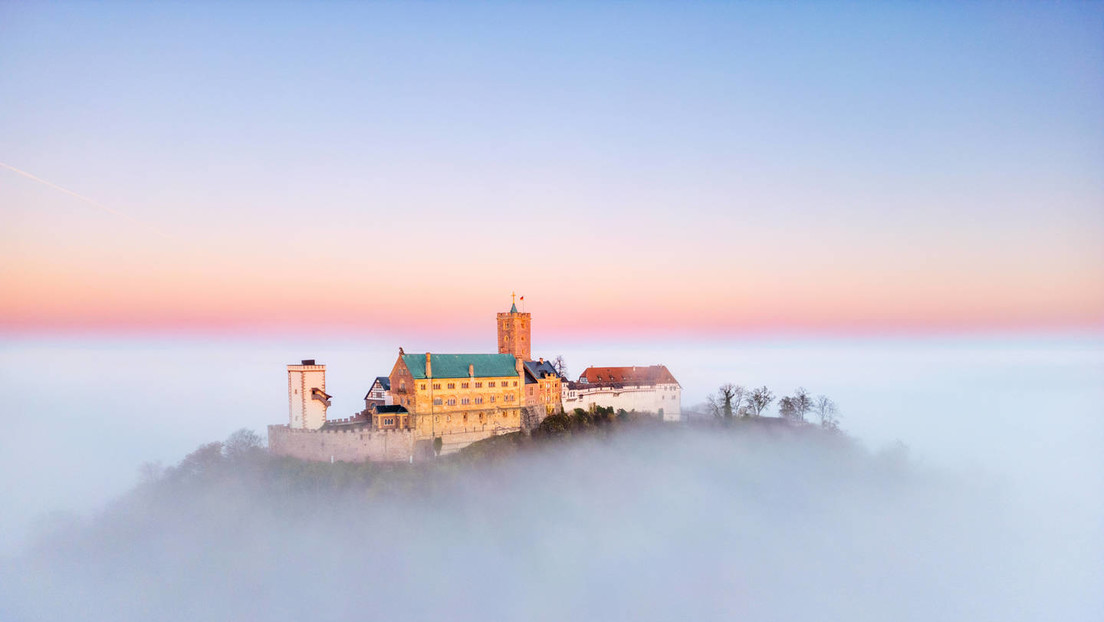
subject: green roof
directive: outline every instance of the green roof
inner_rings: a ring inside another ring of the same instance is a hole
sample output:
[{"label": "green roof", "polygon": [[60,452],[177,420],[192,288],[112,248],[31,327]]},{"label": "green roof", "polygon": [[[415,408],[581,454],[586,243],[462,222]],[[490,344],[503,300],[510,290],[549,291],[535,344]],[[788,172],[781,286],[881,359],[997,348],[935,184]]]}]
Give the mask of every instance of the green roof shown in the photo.
[{"label": "green roof", "polygon": [[[505,377],[518,375],[515,356],[508,354],[439,354],[431,353],[432,378],[469,378],[469,365],[473,365],[475,377]],[[425,379],[425,353],[421,354],[403,354],[401,358],[415,379]]]},{"label": "green roof", "polygon": [[516,303],[513,303],[510,312],[512,314],[517,314],[518,312],[518,310],[516,306]]}]

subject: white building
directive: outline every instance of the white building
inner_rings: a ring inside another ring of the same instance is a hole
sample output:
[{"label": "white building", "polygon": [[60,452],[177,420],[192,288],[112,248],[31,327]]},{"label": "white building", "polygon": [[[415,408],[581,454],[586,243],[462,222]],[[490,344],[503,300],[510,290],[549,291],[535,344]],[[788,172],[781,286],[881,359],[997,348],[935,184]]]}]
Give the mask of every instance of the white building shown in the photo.
[{"label": "white building", "polygon": [[298,365],[288,365],[289,426],[293,429],[301,429],[318,430],[326,421],[326,410],[330,405],[330,396],[325,391],[325,365],[317,365],[313,359],[304,360]]},{"label": "white building", "polygon": [[595,406],[611,407],[616,411],[622,409],[629,412],[655,413],[665,421],[681,421],[681,386],[665,366],[655,365],[643,367],[591,367],[586,369],[576,382],[569,382],[564,387],[562,397],[564,412],[570,412],[576,408],[588,410]]}]

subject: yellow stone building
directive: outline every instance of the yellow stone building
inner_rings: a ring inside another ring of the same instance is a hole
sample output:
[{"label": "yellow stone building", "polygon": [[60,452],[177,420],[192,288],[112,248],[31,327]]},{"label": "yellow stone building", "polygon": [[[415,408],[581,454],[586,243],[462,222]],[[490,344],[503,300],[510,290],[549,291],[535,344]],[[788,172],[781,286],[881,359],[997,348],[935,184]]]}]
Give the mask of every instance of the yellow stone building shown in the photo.
[{"label": "yellow stone building", "polygon": [[534,425],[549,414],[560,411],[562,392],[561,379],[552,365],[543,359],[529,361],[531,329],[530,314],[518,312],[515,302],[509,312],[497,314],[499,354],[453,354],[431,353],[407,354],[401,349],[389,377],[391,399],[394,407],[373,415],[373,427],[380,429],[413,429],[418,440],[459,435],[484,437],[520,429],[528,412],[533,414],[527,423]]},{"label": "yellow stone building", "polygon": [[416,438],[423,439],[456,434],[494,434],[521,428],[521,411],[525,405],[522,397],[525,380],[524,367],[519,359],[509,354],[406,354],[401,351],[389,377],[394,404],[406,408],[401,418],[406,427],[415,431]]}]

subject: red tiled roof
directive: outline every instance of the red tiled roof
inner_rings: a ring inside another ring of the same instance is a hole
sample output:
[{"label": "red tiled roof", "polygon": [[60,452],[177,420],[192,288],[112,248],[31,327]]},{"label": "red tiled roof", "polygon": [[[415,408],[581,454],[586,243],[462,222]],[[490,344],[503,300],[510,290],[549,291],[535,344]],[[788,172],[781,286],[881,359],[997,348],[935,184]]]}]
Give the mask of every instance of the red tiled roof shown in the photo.
[{"label": "red tiled roof", "polygon": [[589,367],[580,375],[580,382],[586,382],[592,384],[612,382],[617,383],[646,385],[657,384],[677,384],[676,380],[666,367],[662,365],[655,365],[642,367]]}]

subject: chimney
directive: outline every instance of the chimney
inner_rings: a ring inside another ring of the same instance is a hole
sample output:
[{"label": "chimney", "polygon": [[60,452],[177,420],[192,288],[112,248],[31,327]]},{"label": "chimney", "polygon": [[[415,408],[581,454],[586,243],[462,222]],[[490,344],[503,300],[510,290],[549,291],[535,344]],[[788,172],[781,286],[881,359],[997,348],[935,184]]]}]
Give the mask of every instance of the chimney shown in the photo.
[{"label": "chimney", "polygon": [[543,364],[544,362],[543,356],[539,358],[539,363]]},{"label": "chimney", "polygon": [[474,378],[474,366],[473,364],[469,364],[469,370],[468,368],[469,373],[469,377]]},{"label": "chimney", "polygon": [[399,354],[400,356],[404,355],[404,351],[402,347],[399,347]]},{"label": "chimney", "polygon": [[516,364],[516,370],[520,376],[521,373],[522,375],[523,364],[522,359],[519,357],[515,356]]},{"label": "chimney", "polygon": [[315,359],[303,359],[302,361],[301,359],[301,364],[305,366],[312,366],[316,364]]},{"label": "chimney", "polygon": [[431,354],[427,352],[425,358],[426,358],[425,363],[425,374],[427,378],[432,378]]}]

